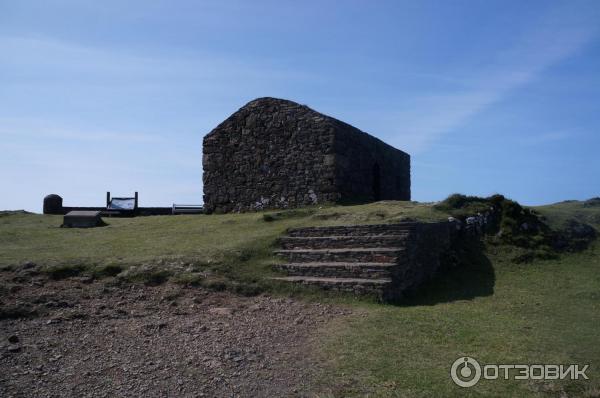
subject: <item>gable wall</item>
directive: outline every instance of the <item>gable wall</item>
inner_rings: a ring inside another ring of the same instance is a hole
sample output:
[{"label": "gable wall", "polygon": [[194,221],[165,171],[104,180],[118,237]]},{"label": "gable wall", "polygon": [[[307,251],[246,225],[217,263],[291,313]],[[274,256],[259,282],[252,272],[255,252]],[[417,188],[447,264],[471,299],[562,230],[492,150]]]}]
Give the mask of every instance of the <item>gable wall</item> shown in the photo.
[{"label": "gable wall", "polygon": [[255,209],[296,207],[301,205],[335,201],[339,197],[334,188],[333,139],[334,133],[332,128],[308,108],[288,105],[276,102],[265,107],[264,99],[260,105],[251,103],[233,115],[205,137],[203,148],[203,175],[205,208],[210,212],[246,211]]}]

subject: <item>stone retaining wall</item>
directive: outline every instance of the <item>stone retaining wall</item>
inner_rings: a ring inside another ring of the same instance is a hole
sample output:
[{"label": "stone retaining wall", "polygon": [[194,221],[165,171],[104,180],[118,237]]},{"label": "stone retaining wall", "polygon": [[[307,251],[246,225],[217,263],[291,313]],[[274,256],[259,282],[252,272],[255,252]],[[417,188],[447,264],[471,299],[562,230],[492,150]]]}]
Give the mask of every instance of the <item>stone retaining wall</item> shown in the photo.
[{"label": "stone retaining wall", "polygon": [[405,248],[406,252],[406,258],[405,265],[394,268],[392,272],[392,290],[390,295],[392,299],[398,299],[417,290],[419,286],[432,277],[441,270],[443,262],[443,256],[448,254],[454,242],[458,237],[453,224],[449,222],[441,222],[437,223],[418,223],[412,234],[413,239],[407,241]]},{"label": "stone retaining wall", "polygon": [[282,278],[290,282],[319,285],[325,288],[352,292],[357,294],[374,293],[383,301],[397,301],[418,289],[425,281],[441,271],[454,243],[463,237],[455,222],[416,223],[409,223],[298,228],[287,231],[288,236],[281,238],[281,242],[285,249],[275,252],[289,263],[276,265],[275,269],[286,273],[290,276]]}]

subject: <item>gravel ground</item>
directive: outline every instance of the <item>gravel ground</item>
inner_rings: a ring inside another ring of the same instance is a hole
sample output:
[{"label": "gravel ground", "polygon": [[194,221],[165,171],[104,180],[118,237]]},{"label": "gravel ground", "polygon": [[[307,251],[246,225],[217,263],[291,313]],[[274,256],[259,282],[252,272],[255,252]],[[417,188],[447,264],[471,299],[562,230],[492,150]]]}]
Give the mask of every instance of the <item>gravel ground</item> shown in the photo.
[{"label": "gravel ground", "polygon": [[309,354],[319,329],[333,318],[350,314],[347,308],[265,296],[245,297],[170,284],[153,287],[138,285],[116,286],[109,279],[94,281],[84,278],[73,278],[57,281],[48,280],[30,269],[23,269],[17,272],[0,272],[0,397],[267,397],[312,396],[315,390],[314,381],[319,372],[319,365]]}]

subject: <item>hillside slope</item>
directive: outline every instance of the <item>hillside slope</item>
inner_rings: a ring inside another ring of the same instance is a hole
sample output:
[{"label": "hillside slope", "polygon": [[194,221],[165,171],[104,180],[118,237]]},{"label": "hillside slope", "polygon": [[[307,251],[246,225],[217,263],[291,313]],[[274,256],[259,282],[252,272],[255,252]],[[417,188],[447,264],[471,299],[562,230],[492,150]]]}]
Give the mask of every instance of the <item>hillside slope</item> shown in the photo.
[{"label": "hillside slope", "polygon": [[[321,357],[330,370],[323,376],[324,389],[332,396],[420,397],[441,396],[447,397],[492,396],[515,397],[600,397],[600,347],[597,328],[600,322],[600,244],[596,240],[585,250],[578,252],[565,251],[553,259],[530,258],[529,262],[514,262],[515,256],[524,249],[498,243],[489,237],[483,251],[483,256],[430,282],[415,297],[399,306],[360,304],[364,316],[340,320],[328,325],[328,333],[323,335]],[[460,388],[450,380],[450,366],[460,356],[471,356],[481,363],[502,364],[590,364],[587,374],[590,380],[483,380],[471,388]],[[549,226],[557,229],[570,227],[575,223],[588,223],[600,231],[600,207],[574,201],[533,208]]]},{"label": "hillside slope", "polygon": [[[0,215],[0,263],[13,288],[0,287],[0,306],[7,331],[21,325],[32,334],[38,317],[57,312],[66,314],[60,330],[74,338],[72,324],[89,327],[102,336],[105,323],[123,328],[147,319],[153,321],[158,310],[172,323],[149,330],[141,323],[139,333],[150,335],[167,350],[174,341],[205,330],[195,324],[180,324],[180,315],[202,310],[202,315],[185,315],[208,325],[217,342],[223,329],[235,340],[230,311],[221,307],[236,302],[250,333],[257,333],[256,323],[265,325],[258,333],[284,327],[286,339],[303,343],[294,350],[278,349],[272,355],[303,354],[302,371],[318,369],[302,388],[323,397],[372,396],[380,397],[479,396],[552,397],[600,397],[600,347],[596,325],[600,324],[600,244],[594,240],[587,249],[576,244],[591,226],[600,231],[600,209],[594,201],[562,203],[522,210],[509,203],[505,210],[512,215],[505,220],[516,235],[495,231],[480,244],[461,251],[462,265],[429,282],[417,295],[399,305],[384,305],[317,292],[309,297],[304,289],[300,293],[313,301],[310,312],[299,309],[280,321],[270,310],[272,297],[227,298],[226,305],[202,288],[190,289],[192,284],[250,294],[266,291],[289,294],[264,280],[271,273],[272,253],[277,237],[290,227],[395,222],[410,220],[438,221],[465,209],[458,201],[455,210],[408,202],[382,202],[368,205],[315,208],[278,212],[202,216],[152,217],[129,219],[107,219],[108,226],[89,230],[59,229],[60,217],[13,213]],[[468,390],[454,385],[449,376],[450,365],[460,356],[469,355],[484,363],[508,363],[589,364],[589,381],[483,381]],[[80,313],[86,304],[63,308],[64,302],[30,296],[31,307],[18,307],[24,292],[34,293],[44,289],[54,289],[57,296],[89,292],[92,304],[113,300],[115,308],[99,305],[94,315]],[[258,380],[267,387],[276,387],[267,381],[282,372],[292,375],[299,362],[290,367],[261,372]],[[329,303],[339,315],[318,325],[306,314],[324,314],[323,302]],[[179,293],[172,283],[156,287],[130,286],[126,281],[141,281],[155,286],[169,279],[183,284]],[[38,285],[29,283],[30,276],[39,279],[43,275],[62,280]],[[535,215],[536,230],[514,222]],[[547,246],[558,237],[569,243],[558,250]],[[253,350],[268,352],[256,339],[249,339]],[[147,297],[167,289],[176,293],[160,293],[146,309]],[[227,377],[238,378],[237,365],[230,365]],[[296,379],[291,376],[284,383],[293,392]],[[302,341],[298,339],[299,324],[306,325]],[[132,330],[128,342],[139,344]],[[183,353],[173,347],[172,355],[179,358]],[[262,302],[262,309],[246,303]],[[90,366],[104,366],[101,358]],[[194,362],[193,369],[202,369],[203,364]],[[213,320],[210,310],[222,315]],[[143,357],[135,365],[144,368]],[[221,391],[215,381],[210,388]],[[221,364],[208,374],[222,370]],[[285,306],[301,307],[291,301]],[[26,309],[40,309],[36,315]]]},{"label": "hillside slope", "polygon": [[272,254],[276,240],[287,228],[304,226],[395,222],[415,219],[426,220],[444,220],[448,215],[433,209],[430,205],[408,202],[381,202],[373,204],[356,206],[313,208],[286,211],[215,215],[192,215],[127,218],[105,218],[108,226],[90,229],[61,229],[62,216],[16,213],[0,215],[0,267],[18,268],[26,263],[34,263],[57,277],[78,274],[101,276],[119,274],[120,278],[129,280],[164,279],[171,277],[180,281],[198,283],[221,288],[233,284],[236,288],[257,291],[267,289],[265,277],[271,275]]}]

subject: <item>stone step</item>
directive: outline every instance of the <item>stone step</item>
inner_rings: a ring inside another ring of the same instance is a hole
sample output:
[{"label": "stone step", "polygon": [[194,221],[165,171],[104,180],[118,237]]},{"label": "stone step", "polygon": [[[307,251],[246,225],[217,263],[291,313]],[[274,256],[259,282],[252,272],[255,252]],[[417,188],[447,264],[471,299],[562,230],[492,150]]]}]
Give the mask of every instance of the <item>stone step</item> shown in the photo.
[{"label": "stone step", "polygon": [[387,224],[354,225],[342,226],[313,227],[289,229],[287,232],[288,236],[297,237],[316,237],[341,236],[388,235],[396,235],[403,232],[412,232],[416,227],[417,223],[410,223]]},{"label": "stone step", "polygon": [[331,249],[302,249],[282,250],[274,251],[277,255],[292,263],[321,262],[339,262],[362,263],[400,263],[405,252],[404,248],[393,247],[395,248],[353,248]]},{"label": "stone step", "polygon": [[312,236],[308,237],[302,236],[288,236],[280,238],[279,242],[283,248],[288,250],[297,249],[322,249],[345,248],[366,248],[389,247],[402,247],[411,236],[407,232],[395,235],[389,235],[341,236]]},{"label": "stone step", "polygon": [[391,270],[397,265],[390,263],[347,263],[339,262],[323,263],[315,262],[313,263],[291,263],[276,265],[272,268],[276,270],[287,273],[290,276],[332,277],[342,278],[386,279],[391,277]]},{"label": "stone step", "polygon": [[373,294],[383,299],[387,294],[392,282],[390,278],[373,279],[355,278],[329,278],[305,276],[290,276],[286,277],[275,277],[271,279],[299,284],[317,286],[326,290],[333,290],[352,293],[358,295],[369,294]]}]

